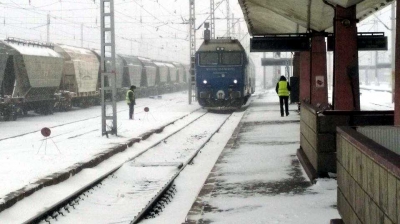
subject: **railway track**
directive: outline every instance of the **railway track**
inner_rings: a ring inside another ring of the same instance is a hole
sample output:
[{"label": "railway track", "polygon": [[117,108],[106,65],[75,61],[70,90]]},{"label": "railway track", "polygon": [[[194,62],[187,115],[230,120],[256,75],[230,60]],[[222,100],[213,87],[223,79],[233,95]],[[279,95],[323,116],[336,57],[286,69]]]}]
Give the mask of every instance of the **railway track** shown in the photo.
[{"label": "railway track", "polygon": [[[91,182],[67,197],[50,206],[45,210],[23,221],[23,223],[97,223],[116,223],[136,223],[145,216],[149,216],[159,213],[174,193],[172,186],[173,181],[179,174],[193,159],[212,137],[225,123],[232,114],[213,114],[204,112],[190,123],[151,145],[145,150]],[[168,196],[163,196],[166,191]]]},{"label": "railway track", "polygon": [[[69,122],[62,123],[55,125],[47,127],[52,129],[56,128],[65,127],[70,125],[74,125],[78,123],[86,122],[91,120],[98,119],[102,116],[100,115],[95,115],[97,116],[93,116],[82,119],[77,120]],[[0,141],[21,137],[39,132],[41,131],[39,130],[32,130],[34,131],[30,131],[11,136],[9,136],[4,138],[0,138]],[[136,113],[134,114],[141,114],[143,110],[144,107],[153,106],[151,105],[147,105],[145,106],[139,106],[136,108],[136,111],[141,111]],[[74,131],[72,130],[68,130],[70,131],[66,131],[63,133],[58,135],[56,136],[63,135],[68,134]],[[127,111],[129,109],[122,109],[117,111],[118,114],[122,113]],[[164,104],[157,107],[154,108],[156,109],[165,106],[169,104]],[[97,121],[96,121],[94,125],[97,126],[98,126]],[[94,129],[90,132],[96,131],[99,129]],[[50,137],[52,138],[53,137],[57,137],[55,136]]]}]

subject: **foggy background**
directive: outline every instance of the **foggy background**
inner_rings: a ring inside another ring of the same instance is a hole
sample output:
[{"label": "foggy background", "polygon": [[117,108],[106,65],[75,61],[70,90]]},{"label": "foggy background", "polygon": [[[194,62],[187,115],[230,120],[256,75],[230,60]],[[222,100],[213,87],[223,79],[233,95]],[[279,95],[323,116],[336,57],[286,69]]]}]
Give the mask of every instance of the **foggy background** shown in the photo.
[{"label": "foggy background", "polygon": [[[117,53],[147,57],[158,60],[173,61],[189,64],[189,0],[115,0],[116,49]],[[51,42],[92,49],[100,49],[100,0],[0,0],[0,39],[11,37],[47,42],[47,38]],[[391,86],[391,69],[374,69],[375,63],[391,63],[391,5],[358,23],[359,32],[384,32],[388,39],[389,51],[359,52],[360,66],[369,65],[369,69],[360,69],[360,84],[384,86]],[[241,41],[245,48],[249,51],[249,35],[243,15],[237,0],[230,0],[230,7],[234,20],[230,14],[231,22],[231,36]],[[202,42],[204,28],[203,24],[209,16],[210,10],[210,1],[196,0],[196,26],[197,30],[196,41],[198,47]],[[227,9],[225,0],[215,0],[216,37],[227,36]],[[287,68],[283,67],[278,68],[266,67],[266,85],[270,87],[275,85],[277,76],[287,73],[292,74],[292,67]],[[261,65],[262,53],[251,53],[251,57],[256,66],[257,86],[263,87],[263,69]],[[331,85],[333,57],[331,51],[327,56],[328,64],[328,80]],[[292,54],[284,52],[280,54],[282,58],[292,58]],[[266,53],[266,57],[274,57],[273,53]],[[46,34],[49,26],[49,36]]]}]

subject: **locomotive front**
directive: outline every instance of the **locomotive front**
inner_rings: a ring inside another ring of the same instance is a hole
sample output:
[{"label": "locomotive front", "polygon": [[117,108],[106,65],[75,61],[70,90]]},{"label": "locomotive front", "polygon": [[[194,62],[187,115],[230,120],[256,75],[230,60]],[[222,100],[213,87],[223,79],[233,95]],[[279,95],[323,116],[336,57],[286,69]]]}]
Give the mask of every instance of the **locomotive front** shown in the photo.
[{"label": "locomotive front", "polygon": [[207,109],[226,110],[238,109],[244,104],[245,98],[244,94],[245,84],[246,57],[245,52],[238,40],[223,40],[217,39],[213,40],[205,41],[196,53],[196,84],[199,104]]}]

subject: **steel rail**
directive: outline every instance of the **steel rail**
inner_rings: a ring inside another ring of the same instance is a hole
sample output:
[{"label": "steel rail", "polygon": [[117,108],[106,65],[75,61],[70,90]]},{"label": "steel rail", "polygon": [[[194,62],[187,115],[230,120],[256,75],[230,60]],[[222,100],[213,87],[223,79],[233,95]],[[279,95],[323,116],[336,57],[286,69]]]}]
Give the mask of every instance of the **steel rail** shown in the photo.
[{"label": "steel rail", "polygon": [[[95,180],[87,184],[82,188],[69,195],[44,211],[40,212],[33,217],[32,217],[22,223],[26,224],[38,223],[46,218],[50,214],[52,214],[68,204],[77,198],[85,192],[93,187],[98,184],[116,171],[123,165],[128,162],[140,156],[149,150],[153,148],[165,140],[174,135],[199,119],[209,112],[205,112],[205,113],[201,115],[189,123],[185,126],[173,132],[162,139],[153,144],[146,149],[132,157],[128,158],[126,161],[109,171],[105,174],[99,177]],[[177,121],[189,115],[186,115],[174,120]],[[169,123],[173,124],[174,122]]]},{"label": "steel rail", "polygon": [[[48,128],[53,128],[60,127],[64,126],[81,122],[89,120],[94,119],[101,117],[101,115],[97,115],[97,116],[90,117],[83,119],[69,122],[57,125],[55,125]],[[0,141],[1,141],[14,138],[21,137],[26,135],[31,134],[38,132],[40,132],[40,130],[34,130],[36,131],[32,131],[16,135],[4,138],[1,138]],[[127,109],[123,109],[121,110],[120,110],[116,113],[120,113],[129,110]],[[155,108],[159,108],[164,106],[169,104],[164,104]],[[142,106],[138,108],[143,108],[147,106]],[[143,113],[144,112],[140,112],[136,114]]]},{"label": "steel rail", "polygon": [[207,144],[216,133],[218,133],[221,128],[232,115],[232,113],[230,116],[226,118],[224,122],[220,125],[214,133],[209,136],[206,140],[193,154],[182,166],[169,180],[164,186],[158,193],[148,204],[130,223],[132,224],[137,223],[142,219],[144,214],[146,214],[149,209],[159,200],[164,193],[171,186],[173,182],[178,176],[186,167],[189,163],[193,161],[193,160],[198,154]]}]

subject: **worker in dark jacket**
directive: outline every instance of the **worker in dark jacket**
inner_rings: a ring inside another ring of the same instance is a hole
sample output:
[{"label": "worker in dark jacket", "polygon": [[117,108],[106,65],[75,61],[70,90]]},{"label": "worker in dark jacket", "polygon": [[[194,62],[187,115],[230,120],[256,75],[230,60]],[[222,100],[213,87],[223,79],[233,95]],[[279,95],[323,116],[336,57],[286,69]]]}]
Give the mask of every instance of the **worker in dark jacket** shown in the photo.
[{"label": "worker in dark jacket", "polygon": [[126,101],[129,107],[129,119],[132,120],[133,120],[134,107],[135,103],[135,95],[134,91],[136,88],[136,86],[132,85],[128,91],[127,90],[126,97]]},{"label": "worker in dark jacket", "polygon": [[287,117],[289,115],[288,106],[288,99],[290,94],[291,88],[285,77],[286,76],[281,76],[279,81],[276,86],[276,91],[279,97],[280,101],[280,107],[281,117],[283,117],[284,116],[283,103],[285,104],[285,112]]}]

